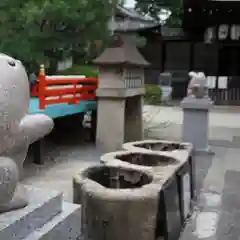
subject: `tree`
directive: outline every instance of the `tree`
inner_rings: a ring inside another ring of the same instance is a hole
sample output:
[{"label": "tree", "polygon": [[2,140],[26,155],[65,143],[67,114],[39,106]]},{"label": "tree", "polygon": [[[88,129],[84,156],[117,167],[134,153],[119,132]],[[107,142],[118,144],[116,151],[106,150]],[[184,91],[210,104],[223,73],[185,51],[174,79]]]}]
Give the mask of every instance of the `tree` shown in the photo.
[{"label": "tree", "polygon": [[172,14],[170,16],[165,22],[166,25],[172,27],[180,27],[181,25],[182,11],[182,1],[180,0],[136,0],[136,4],[135,6],[136,10],[137,10],[145,14],[150,16],[159,21],[162,21],[161,16],[162,15],[170,13]]},{"label": "tree", "polygon": [[112,8],[115,6],[113,2],[98,0],[25,0],[1,0],[0,5],[0,21],[1,25],[0,32],[0,51],[11,55],[21,60],[30,68],[36,68],[39,64],[44,63],[49,66],[54,71],[56,67],[57,61],[74,52],[84,52],[89,45],[93,44],[95,40],[105,39],[108,34],[108,26],[107,24],[112,13]]}]

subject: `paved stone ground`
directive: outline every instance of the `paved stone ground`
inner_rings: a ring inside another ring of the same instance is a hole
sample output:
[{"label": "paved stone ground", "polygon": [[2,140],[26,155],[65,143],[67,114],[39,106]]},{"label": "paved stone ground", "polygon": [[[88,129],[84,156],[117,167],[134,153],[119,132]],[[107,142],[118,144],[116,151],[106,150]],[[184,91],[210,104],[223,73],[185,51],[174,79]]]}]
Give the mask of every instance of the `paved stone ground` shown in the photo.
[{"label": "paved stone ground", "polygon": [[[199,202],[196,207],[192,216],[183,231],[180,240],[197,240],[201,239],[208,240],[239,240],[240,234],[240,226],[239,222],[240,218],[240,196],[239,192],[240,172],[240,167],[239,158],[240,150],[232,148],[213,147],[215,154],[213,158],[211,166],[208,171],[206,176],[203,180]],[[197,181],[201,181],[201,176]],[[207,170],[207,166],[205,166],[205,171]],[[207,159],[201,159],[205,161]],[[200,169],[199,166],[197,172]]]},{"label": "paved stone ground", "polygon": [[[227,239],[231,240],[235,240],[234,236],[240,232],[240,224],[237,223],[240,216],[240,195],[237,187],[240,181],[240,163],[238,160],[240,150],[231,148],[215,147],[211,149],[215,152],[215,156],[196,156],[196,165],[197,189],[200,194],[200,200],[195,209],[193,216],[187,224],[181,236],[180,240],[197,240],[201,239],[212,240],[223,240]],[[99,162],[100,153],[94,146],[87,144],[83,144],[80,146],[58,146],[52,151],[49,158],[43,166],[37,166],[33,164],[27,163],[25,167],[25,176],[22,182],[28,185],[33,185],[38,187],[54,189],[63,191],[65,200],[72,202],[72,176],[77,173],[79,169],[84,168]]]},{"label": "paved stone ground", "polygon": [[36,165],[29,162],[25,163],[23,176],[22,177],[22,183],[26,185],[32,185],[37,187],[44,188],[54,189],[63,192],[64,198],[67,202],[72,202],[72,177],[82,169],[95,164],[99,162],[101,153],[92,145],[86,143],[82,143],[78,146],[57,146],[51,143],[48,144],[54,148],[46,155],[46,161],[44,165]]},{"label": "paved stone ground", "polygon": [[[219,140],[223,140],[222,146],[211,146],[216,155],[212,157],[197,156],[197,184],[200,195],[200,200],[196,207],[193,215],[186,225],[179,240],[197,240],[201,239],[212,240],[239,240],[240,232],[240,196],[238,186],[240,182],[240,164],[239,157],[240,153],[238,141],[240,134],[240,115],[232,110],[230,113],[222,109],[214,111],[210,117],[210,130],[217,132]],[[24,167],[24,171],[22,183],[39,187],[59,190],[63,191],[65,200],[72,201],[72,176],[77,173],[80,169],[99,162],[100,153],[94,146],[82,141],[83,136],[78,134],[74,136],[69,135],[64,135],[64,139],[59,139],[49,140],[47,146],[46,163],[42,166],[37,166],[27,161]],[[164,110],[158,116],[158,123],[164,121],[171,119],[173,123],[165,129],[167,135],[160,134],[161,138],[173,139],[181,136],[173,129],[174,124],[180,128],[181,113],[180,109],[175,110],[169,109]],[[154,132],[163,133],[162,129]],[[235,147],[230,149],[229,145]],[[237,139],[234,143],[234,137]]]},{"label": "paved stone ground", "polygon": [[[211,145],[227,147],[240,147],[240,107],[214,107],[210,113],[209,120],[209,142]],[[152,119],[148,123],[151,127],[147,129],[147,133],[150,138],[155,138],[171,140],[181,140],[182,121],[183,119],[182,109],[179,107],[149,106],[145,106],[145,115],[148,119]],[[168,123],[168,126],[164,128],[159,126],[160,123]]]}]

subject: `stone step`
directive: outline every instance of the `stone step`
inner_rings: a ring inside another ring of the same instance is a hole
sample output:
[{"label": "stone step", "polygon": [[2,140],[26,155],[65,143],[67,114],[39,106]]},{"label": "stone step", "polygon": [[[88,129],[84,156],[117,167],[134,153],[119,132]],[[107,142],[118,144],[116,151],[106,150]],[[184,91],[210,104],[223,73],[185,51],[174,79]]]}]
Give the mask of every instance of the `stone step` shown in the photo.
[{"label": "stone step", "polygon": [[62,194],[56,191],[39,189],[28,186],[25,186],[27,197],[28,195],[29,204],[24,208],[18,210],[12,211],[6,213],[0,214],[0,239],[13,240],[18,240],[26,238],[27,236],[35,230],[43,226],[46,222],[50,221],[53,217],[59,214],[62,210]]},{"label": "stone step", "polygon": [[52,220],[47,223],[40,228],[36,230],[26,238],[23,240],[78,240],[82,239],[81,236],[80,226],[81,216],[81,207],[78,205],[70,203],[63,202],[63,207],[62,212],[58,215],[52,218]]}]

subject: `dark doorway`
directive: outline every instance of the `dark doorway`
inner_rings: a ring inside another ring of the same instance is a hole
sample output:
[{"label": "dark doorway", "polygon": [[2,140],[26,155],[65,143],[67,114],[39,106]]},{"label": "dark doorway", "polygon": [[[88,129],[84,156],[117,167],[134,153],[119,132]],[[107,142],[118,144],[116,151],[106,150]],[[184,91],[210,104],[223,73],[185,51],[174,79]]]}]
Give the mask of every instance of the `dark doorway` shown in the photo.
[{"label": "dark doorway", "polygon": [[228,77],[226,89],[221,89],[219,83],[217,84],[215,89],[212,90],[212,98],[216,104],[222,104],[239,105],[240,103],[240,47],[231,45],[232,46],[226,45],[225,46],[221,46],[219,47],[218,68],[218,76],[224,76]]},{"label": "dark doorway", "polygon": [[240,47],[230,46],[221,46],[219,50],[219,75],[222,76],[240,76]]}]

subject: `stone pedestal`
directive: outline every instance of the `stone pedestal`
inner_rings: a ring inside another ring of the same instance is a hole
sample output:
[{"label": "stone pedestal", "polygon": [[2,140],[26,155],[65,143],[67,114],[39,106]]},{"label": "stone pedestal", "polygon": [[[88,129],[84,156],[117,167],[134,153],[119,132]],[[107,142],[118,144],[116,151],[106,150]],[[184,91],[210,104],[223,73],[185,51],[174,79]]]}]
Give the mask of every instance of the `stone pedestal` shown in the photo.
[{"label": "stone pedestal", "polygon": [[205,153],[211,153],[208,142],[209,134],[209,110],[210,110],[212,106],[212,102],[210,99],[206,98],[201,98],[199,99],[191,97],[185,97],[181,103],[181,107],[183,108],[183,113],[182,136],[182,141],[189,142],[193,144],[195,151]]},{"label": "stone pedestal", "polygon": [[62,240],[70,239],[75,240],[79,239],[81,235],[80,223],[81,219],[81,209],[79,205],[63,202],[62,198],[62,194],[56,191],[46,190],[36,188],[30,187],[25,187],[29,200],[29,204],[24,208],[0,214],[0,239],[13,240],[51,240],[55,239]]},{"label": "stone pedestal", "polygon": [[[117,150],[122,148],[123,143],[129,141],[134,141],[138,140],[143,139],[143,130],[142,107],[144,89],[131,89],[127,90],[117,89],[97,89],[98,103],[97,128],[96,143],[98,148],[104,152],[108,152]],[[140,91],[143,94],[139,94]]]}]

